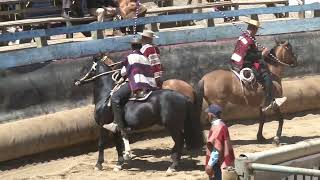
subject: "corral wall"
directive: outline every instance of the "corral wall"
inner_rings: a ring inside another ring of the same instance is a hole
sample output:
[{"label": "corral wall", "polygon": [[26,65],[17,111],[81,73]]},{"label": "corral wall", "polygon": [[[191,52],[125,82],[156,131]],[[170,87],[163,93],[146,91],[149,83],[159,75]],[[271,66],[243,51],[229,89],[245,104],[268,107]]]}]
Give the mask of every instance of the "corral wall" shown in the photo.
[{"label": "corral wall", "polygon": [[[79,88],[73,85],[74,79],[79,79],[81,75],[85,74],[87,70],[91,65],[91,57],[83,57],[85,58],[58,60],[15,68],[9,70],[1,71],[0,76],[0,120],[2,122],[41,115],[91,104],[92,94],[92,86],[89,84]],[[161,47],[162,61],[166,71],[165,76],[167,79],[176,78],[184,80],[193,84],[197,82],[204,74],[215,69],[223,68],[227,68],[229,59],[234,47],[235,39],[226,39],[222,41],[212,42],[202,42],[182,44]],[[318,45],[320,41],[319,31],[315,32],[297,33],[291,34],[259,37],[258,41],[269,48],[273,47],[275,38],[282,40],[289,40],[295,51],[298,57],[299,65],[297,68],[285,68],[284,77],[293,77],[320,73],[320,51],[318,51]],[[126,52],[118,52],[111,55],[116,61]]]}]

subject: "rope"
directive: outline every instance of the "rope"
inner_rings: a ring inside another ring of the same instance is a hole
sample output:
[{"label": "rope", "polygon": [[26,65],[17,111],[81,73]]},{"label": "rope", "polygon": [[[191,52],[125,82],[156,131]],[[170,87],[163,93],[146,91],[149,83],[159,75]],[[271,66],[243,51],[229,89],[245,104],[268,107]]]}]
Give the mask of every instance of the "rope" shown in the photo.
[{"label": "rope", "polygon": [[[213,7],[213,9],[217,11],[223,15],[225,19],[227,19],[230,23],[231,21],[232,25],[239,29],[242,33],[246,33],[250,39],[254,41],[258,47],[265,49],[265,47],[263,46],[252,37],[248,32],[244,30],[234,22],[235,18],[230,18],[225,15],[225,13],[224,13],[217,8],[218,7]],[[269,52],[269,56],[270,56],[279,63],[286,66],[291,66],[291,65],[281,62],[278,58]]]},{"label": "rope", "polygon": [[122,69],[115,69],[117,70],[113,70],[101,73],[92,77],[88,79],[86,79],[80,82],[87,82],[92,81],[99,77],[110,74],[111,73],[117,72],[121,70]]},{"label": "rope", "polygon": [[[118,80],[116,79],[120,76],[119,75],[121,76],[119,72],[120,71],[117,71],[112,74],[112,79],[115,83],[115,84],[114,88],[110,91],[110,96],[108,97],[111,97],[112,97],[113,93],[119,90],[121,86],[125,84],[127,82],[125,82],[123,77],[122,77]],[[111,105],[111,98],[109,98],[108,101],[108,102],[107,106],[110,107]]]},{"label": "rope", "polygon": [[136,31],[137,27],[137,19],[139,14],[140,0],[137,0],[136,3],[136,15],[134,19],[135,19],[133,28],[134,38],[136,38],[137,30]]}]

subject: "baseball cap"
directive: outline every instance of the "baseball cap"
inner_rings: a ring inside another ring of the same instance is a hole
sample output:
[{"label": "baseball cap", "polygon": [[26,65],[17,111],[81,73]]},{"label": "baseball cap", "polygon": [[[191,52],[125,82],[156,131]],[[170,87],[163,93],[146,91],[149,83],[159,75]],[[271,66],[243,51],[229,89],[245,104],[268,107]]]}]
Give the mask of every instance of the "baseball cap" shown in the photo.
[{"label": "baseball cap", "polygon": [[222,110],[222,109],[219,105],[213,104],[214,105],[210,105],[206,110],[207,113],[211,113],[215,115],[216,116],[220,114],[221,114]]}]

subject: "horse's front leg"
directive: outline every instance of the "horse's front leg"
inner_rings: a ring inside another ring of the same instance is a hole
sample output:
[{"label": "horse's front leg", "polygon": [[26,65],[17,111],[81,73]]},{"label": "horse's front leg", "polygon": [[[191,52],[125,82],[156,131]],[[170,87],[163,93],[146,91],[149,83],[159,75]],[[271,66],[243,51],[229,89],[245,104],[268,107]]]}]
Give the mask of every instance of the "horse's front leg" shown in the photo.
[{"label": "horse's front leg", "polygon": [[183,146],[184,144],[184,139],[182,131],[178,130],[176,127],[169,130],[169,131],[171,135],[174,142],[174,146],[171,153],[172,164],[171,165],[167,170],[166,172],[167,174],[170,173],[177,171],[177,168],[179,164],[181,158]]},{"label": "horse's front leg", "polygon": [[274,111],[279,122],[278,129],[275,137],[274,138],[273,143],[277,145],[281,144],[280,143],[280,139],[282,132],[283,125],[284,121],[282,114],[279,107],[276,107],[275,106]]},{"label": "horse's front leg", "polygon": [[99,128],[100,133],[98,145],[98,160],[95,166],[95,170],[102,170],[103,167],[102,164],[104,161],[104,150],[106,143],[106,141],[107,131],[102,127]]},{"label": "horse's front leg", "polygon": [[257,139],[259,143],[265,142],[266,140],[263,135],[263,128],[265,121],[265,115],[262,111],[262,110],[261,106],[259,110],[260,111],[259,116],[259,127],[257,135]]},{"label": "horse's front leg", "polygon": [[116,166],[114,167],[114,171],[118,171],[122,169],[123,166],[125,161],[123,155],[124,147],[124,143],[120,132],[116,132],[115,134],[114,132],[114,141],[116,148],[118,156],[118,160]]},{"label": "horse's front leg", "polygon": [[131,159],[132,158],[130,144],[129,140],[127,135],[125,135],[121,138],[123,139],[124,147],[124,156],[123,154],[124,160],[125,160],[127,161]]}]

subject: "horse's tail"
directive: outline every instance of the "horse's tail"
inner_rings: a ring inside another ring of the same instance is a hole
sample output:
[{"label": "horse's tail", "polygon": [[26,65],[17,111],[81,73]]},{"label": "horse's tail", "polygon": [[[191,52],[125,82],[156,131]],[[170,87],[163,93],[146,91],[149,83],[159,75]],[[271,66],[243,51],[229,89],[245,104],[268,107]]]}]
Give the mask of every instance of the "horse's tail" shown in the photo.
[{"label": "horse's tail", "polygon": [[[185,131],[184,136],[185,134],[185,140],[187,149],[196,149],[201,148],[204,144],[204,139],[203,130],[200,117],[202,108],[202,103],[203,93],[198,94],[196,90],[195,102],[193,103],[190,101],[188,105],[187,118],[186,117],[185,127]],[[202,90],[203,92],[203,87]]]},{"label": "horse's tail", "polygon": [[202,80],[200,80],[196,86],[195,91],[196,91],[195,98],[195,105],[197,109],[196,110],[196,116],[200,118],[200,122],[201,120],[201,115],[203,106],[204,90],[204,81]]}]

